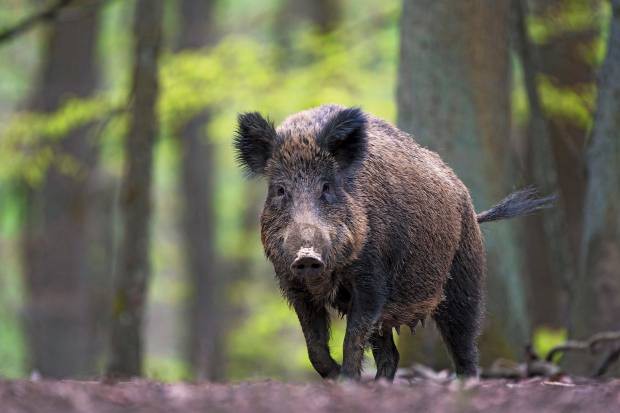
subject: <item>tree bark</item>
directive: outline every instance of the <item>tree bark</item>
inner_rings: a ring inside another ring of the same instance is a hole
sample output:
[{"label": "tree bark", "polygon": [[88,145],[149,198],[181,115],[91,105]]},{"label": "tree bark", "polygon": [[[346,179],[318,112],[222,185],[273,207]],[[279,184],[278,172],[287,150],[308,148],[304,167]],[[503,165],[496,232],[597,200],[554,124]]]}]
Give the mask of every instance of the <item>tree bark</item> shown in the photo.
[{"label": "tree bark", "polygon": [[[593,130],[587,155],[588,181],[585,203],[584,226],[579,274],[574,287],[575,299],[571,314],[570,336],[576,339],[583,339],[595,332],[620,329],[618,317],[620,313],[620,0],[612,0],[613,12],[608,43],[607,55],[599,75],[597,108]],[[579,374],[592,374],[600,361],[585,357],[574,357],[565,367]],[[613,371],[618,374],[620,370],[616,367]]]},{"label": "tree bark", "polygon": [[[50,166],[41,185],[28,190],[28,205],[22,242],[22,255],[26,294],[25,320],[29,347],[31,368],[44,376],[59,378],[93,375],[98,354],[92,343],[93,314],[88,294],[93,278],[90,269],[90,228],[94,221],[93,194],[95,189],[94,178],[98,154],[97,143],[92,140],[90,124],[75,129],[57,143],[40,143],[50,146],[57,155],[68,156],[79,164],[79,170],[73,174],[63,173],[54,163]],[[98,29],[98,7],[91,7],[76,19],[60,19],[53,22],[46,37],[40,77],[36,91],[30,102],[30,111],[52,112],[58,109],[68,97],[86,97],[93,93],[97,85],[97,74],[95,54]]]},{"label": "tree bark", "polygon": [[[398,123],[400,128],[413,134],[420,143],[438,152],[470,189],[477,209],[487,208],[514,189],[514,163],[509,140],[510,118],[509,2],[486,0],[471,0],[456,2],[445,0],[410,0],[404,2],[401,25],[401,47],[398,92]],[[511,223],[496,223],[485,230],[487,243],[489,272],[488,319],[481,345],[483,361],[499,356],[516,357],[529,334],[524,288],[520,276],[518,254]],[[432,345],[430,357],[434,357],[436,345]]]},{"label": "tree bark", "polygon": [[137,0],[135,11],[133,32],[134,42],[133,100],[131,109],[129,133],[125,143],[125,168],[122,185],[121,204],[123,215],[123,235],[119,257],[119,266],[115,284],[111,337],[110,360],[107,369],[107,376],[112,377],[124,378],[141,375],[143,346],[142,339],[144,310],[150,273],[149,250],[150,235],[149,226],[151,214],[152,171],[153,147],[158,131],[156,108],[159,87],[158,76],[158,62],[161,40],[163,9],[163,0]]}]

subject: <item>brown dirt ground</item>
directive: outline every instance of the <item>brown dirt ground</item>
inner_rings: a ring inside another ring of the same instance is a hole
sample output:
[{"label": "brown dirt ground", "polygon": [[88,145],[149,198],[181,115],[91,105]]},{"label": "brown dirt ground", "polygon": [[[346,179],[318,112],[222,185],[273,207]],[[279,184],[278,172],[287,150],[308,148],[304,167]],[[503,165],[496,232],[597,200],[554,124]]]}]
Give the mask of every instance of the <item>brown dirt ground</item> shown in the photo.
[{"label": "brown dirt ground", "polygon": [[419,381],[402,380],[395,383],[369,382],[359,384],[324,382],[303,384],[285,383],[274,381],[245,382],[236,384],[188,383],[165,384],[151,381],[138,380],[113,384],[103,384],[93,381],[34,381],[24,380],[12,381],[0,380],[0,413],[42,412],[49,413],[86,412],[90,413],[153,412],[214,412],[256,413],[267,412],[409,412],[519,412],[620,412],[620,380],[602,382],[584,381],[579,383],[568,380],[554,382],[543,379],[529,379],[521,381],[498,380],[435,382],[427,380]]}]

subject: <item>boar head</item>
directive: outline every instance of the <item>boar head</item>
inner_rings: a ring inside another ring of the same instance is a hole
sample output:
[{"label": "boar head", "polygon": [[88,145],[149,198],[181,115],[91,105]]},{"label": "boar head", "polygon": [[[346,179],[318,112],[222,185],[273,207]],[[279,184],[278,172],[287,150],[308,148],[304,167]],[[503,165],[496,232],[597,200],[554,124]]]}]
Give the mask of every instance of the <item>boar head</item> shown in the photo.
[{"label": "boar head", "polygon": [[331,106],[320,116],[311,116],[304,112],[290,117],[276,130],[273,124],[258,113],[247,113],[240,115],[235,144],[238,159],[249,175],[265,177],[268,181],[268,191],[261,218],[261,237],[266,255],[273,264],[278,277],[303,283],[315,295],[322,296],[333,291],[336,273],[356,259],[364,243],[367,229],[366,215],[359,198],[361,192],[356,186],[356,177],[367,154],[366,117],[360,109]]}]

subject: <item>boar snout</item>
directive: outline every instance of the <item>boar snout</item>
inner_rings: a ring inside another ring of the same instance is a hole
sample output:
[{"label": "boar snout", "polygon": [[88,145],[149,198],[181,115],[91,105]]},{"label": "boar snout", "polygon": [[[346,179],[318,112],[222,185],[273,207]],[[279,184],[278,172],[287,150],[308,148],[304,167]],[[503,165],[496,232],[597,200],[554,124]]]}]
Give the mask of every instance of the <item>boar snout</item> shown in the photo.
[{"label": "boar snout", "polygon": [[328,235],[323,232],[321,228],[315,225],[304,223],[297,223],[290,226],[289,230],[285,239],[285,246],[292,259],[290,267],[291,271],[298,277],[310,277],[319,275],[324,272],[326,265],[324,256],[328,249]]},{"label": "boar snout", "polygon": [[324,268],[324,264],[319,254],[312,248],[301,248],[298,252],[291,266],[291,269],[297,276],[302,278],[315,276],[321,273]]}]

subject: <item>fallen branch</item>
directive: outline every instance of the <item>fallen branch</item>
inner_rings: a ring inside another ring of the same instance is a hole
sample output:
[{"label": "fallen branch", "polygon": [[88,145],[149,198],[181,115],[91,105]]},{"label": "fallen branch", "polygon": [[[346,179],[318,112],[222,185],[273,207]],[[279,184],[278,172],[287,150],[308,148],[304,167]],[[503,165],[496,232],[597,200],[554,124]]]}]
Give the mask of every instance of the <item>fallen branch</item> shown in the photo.
[{"label": "fallen branch", "polygon": [[[38,24],[49,22],[56,20],[61,11],[77,1],[75,0],[57,0],[41,10],[31,15],[26,17],[13,26],[0,31],[0,46],[5,42],[32,29]],[[80,4],[78,8],[81,13],[84,8],[99,6],[97,5],[108,0],[93,0],[84,4]]]},{"label": "fallen branch", "polygon": [[601,364],[597,370],[594,375],[594,377],[600,377],[604,375],[612,364],[616,362],[620,357],[620,347],[608,354]]},{"label": "fallen branch", "polygon": [[562,344],[552,348],[547,354],[545,360],[548,362],[552,362],[557,354],[565,353],[571,351],[588,351],[593,354],[601,351],[601,346],[604,342],[606,344],[610,342],[620,342],[620,331],[614,332],[604,332],[595,334],[588,339],[584,341],[570,340]]},{"label": "fallen branch", "polygon": [[614,363],[620,360],[620,330],[611,332],[603,332],[592,335],[589,339],[581,341],[577,340],[571,340],[554,347],[549,351],[544,359],[538,355],[529,343],[525,348],[525,363],[520,363],[510,360],[498,359],[487,369],[483,370],[481,376],[487,378],[522,379],[533,377],[541,377],[558,378],[567,374],[553,362],[557,355],[570,351],[585,352],[589,354],[601,353],[611,344],[616,343],[605,357],[591,377],[602,377]]}]

